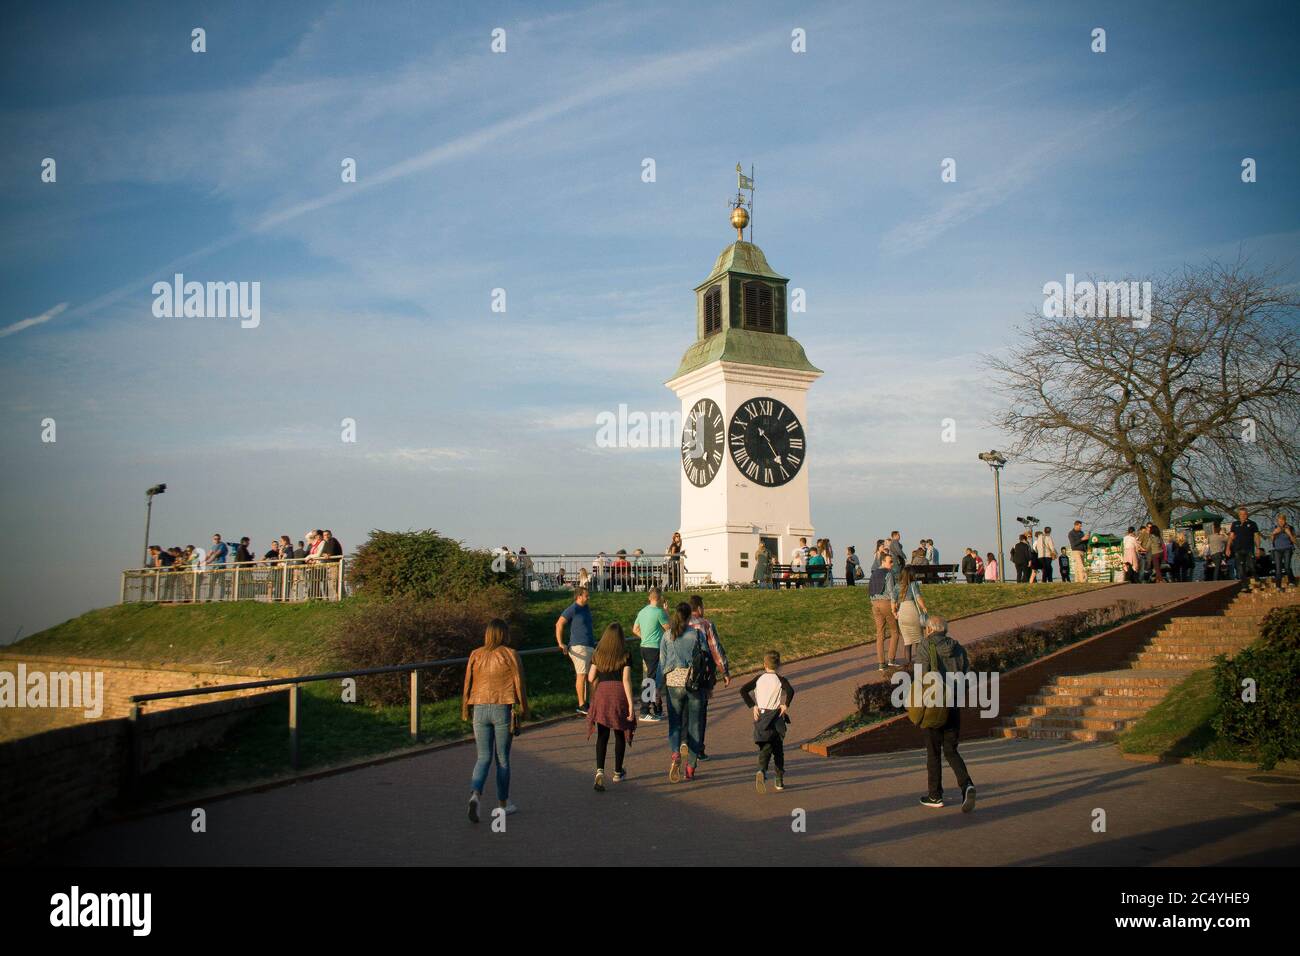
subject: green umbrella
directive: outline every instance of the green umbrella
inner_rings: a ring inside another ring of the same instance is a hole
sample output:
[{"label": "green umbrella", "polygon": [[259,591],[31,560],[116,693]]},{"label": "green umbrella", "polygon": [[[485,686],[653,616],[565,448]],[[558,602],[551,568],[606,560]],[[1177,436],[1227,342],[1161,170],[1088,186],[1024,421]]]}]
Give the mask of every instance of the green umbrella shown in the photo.
[{"label": "green umbrella", "polygon": [[1184,515],[1174,521],[1174,527],[1185,528],[1199,526],[1209,523],[1223,520],[1223,516],[1204,509],[1200,509]]}]

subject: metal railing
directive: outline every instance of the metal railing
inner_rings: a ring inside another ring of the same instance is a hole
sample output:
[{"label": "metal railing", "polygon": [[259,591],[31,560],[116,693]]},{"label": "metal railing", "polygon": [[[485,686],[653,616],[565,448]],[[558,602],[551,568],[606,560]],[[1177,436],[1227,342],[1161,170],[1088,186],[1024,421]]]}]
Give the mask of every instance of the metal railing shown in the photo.
[{"label": "metal railing", "polygon": [[337,601],[348,595],[349,589],[347,570],[348,557],[311,560],[304,558],[233,564],[130,569],[122,571],[120,603],[197,603],[235,601],[251,601],[296,603],[314,600]]},{"label": "metal railing", "polygon": [[[418,742],[420,727],[420,673],[433,668],[468,664],[467,656],[439,660],[260,680],[134,695],[130,697],[131,752],[129,769],[132,786],[140,764],[138,722],[148,702],[281,687],[287,687],[289,692],[288,726],[289,734],[289,761],[292,769],[298,769],[300,761],[300,732],[301,688],[305,684],[395,673],[409,673],[409,735],[412,743]],[[521,656],[559,653],[557,647],[549,646],[516,651]],[[639,638],[628,637],[629,645],[639,645]]]},{"label": "metal railing", "polygon": [[508,571],[519,576],[521,586],[525,592],[568,589],[582,583],[593,591],[645,591],[653,587],[674,591],[711,586],[712,582],[709,572],[693,572],[688,569],[684,558],[672,559],[666,556],[607,555],[567,555],[557,554],[512,556],[508,558]]}]

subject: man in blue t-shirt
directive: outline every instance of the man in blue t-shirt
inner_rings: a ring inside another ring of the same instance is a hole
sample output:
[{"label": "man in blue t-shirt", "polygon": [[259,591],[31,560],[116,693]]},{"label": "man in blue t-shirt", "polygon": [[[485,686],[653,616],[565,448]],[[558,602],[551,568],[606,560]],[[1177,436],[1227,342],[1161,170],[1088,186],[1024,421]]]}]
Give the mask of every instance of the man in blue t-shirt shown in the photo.
[{"label": "man in blue t-shirt", "polygon": [[212,537],[213,542],[205,557],[204,564],[210,570],[214,570],[220,572],[212,575],[209,581],[209,600],[223,600],[228,592],[228,581],[226,573],[220,573],[227,560],[229,548],[220,535],[214,533]]},{"label": "man in blue t-shirt", "polygon": [[[577,712],[587,715],[587,691],[588,683],[587,672],[594,652],[595,642],[587,588],[581,586],[575,589],[575,600],[557,619],[555,625],[556,642],[561,652],[568,655],[574,666],[576,674],[575,690],[577,697]],[[567,647],[564,640],[565,625],[569,627],[569,642]]]}]

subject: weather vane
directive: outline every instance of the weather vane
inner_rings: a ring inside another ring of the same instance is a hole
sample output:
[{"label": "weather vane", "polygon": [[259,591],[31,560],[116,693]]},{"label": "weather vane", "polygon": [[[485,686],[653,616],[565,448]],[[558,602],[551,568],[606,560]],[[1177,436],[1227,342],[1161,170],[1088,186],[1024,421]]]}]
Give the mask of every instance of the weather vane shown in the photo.
[{"label": "weather vane", "polygon": [[[744,229],[747,224],[750,229],[750,242],[753,242],[752,229],[752,216],[754,183],[753,174],[754,170],[752,164],[750,173],[747,177],[743,172],[740,163],[736,163],[736,170],[738,181],[738,189],[735,198],[729,201],[729,207],[731,211],[731,225],[737,229],[738,241],[744,241]],[[750,197],[747,203],[743,195],[744,190],[750,190]]]}]

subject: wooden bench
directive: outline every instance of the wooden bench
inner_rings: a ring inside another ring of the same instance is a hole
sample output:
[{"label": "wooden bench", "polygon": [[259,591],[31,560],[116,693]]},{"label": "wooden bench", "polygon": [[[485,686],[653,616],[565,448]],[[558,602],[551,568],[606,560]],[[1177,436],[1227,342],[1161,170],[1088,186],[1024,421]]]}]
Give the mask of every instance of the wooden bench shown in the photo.
[{"label": "wooden bench", "polygon": [[932,584],[955,581],[960,566],[953,564],[910,564],[905,567],[914,579],[918,579],[924,584]]},{"label": "wooden bench", "polygon": [[790,564],[770,564],[772,585],[777,588],[787,587],[817,586],[828,579],[829,566],[812,571],[806,568],[797,570]]}]

